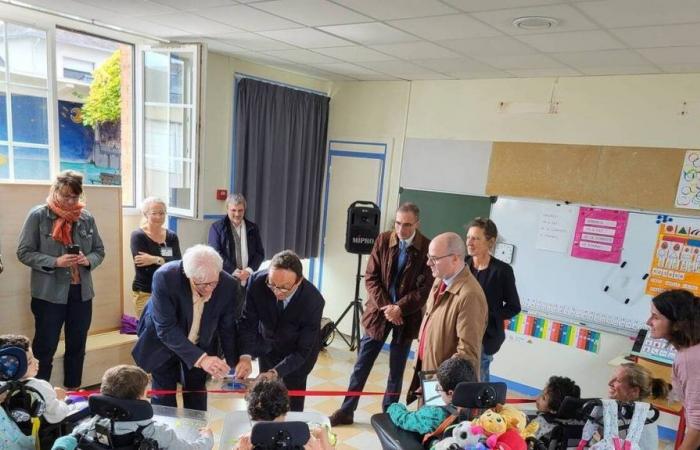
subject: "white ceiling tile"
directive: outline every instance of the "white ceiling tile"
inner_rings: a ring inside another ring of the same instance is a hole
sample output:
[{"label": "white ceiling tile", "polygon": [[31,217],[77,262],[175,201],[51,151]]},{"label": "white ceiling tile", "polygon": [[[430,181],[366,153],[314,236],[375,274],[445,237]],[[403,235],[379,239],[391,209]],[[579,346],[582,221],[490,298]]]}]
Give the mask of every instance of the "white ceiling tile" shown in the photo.
[{"label": "white ceiling tile", "polygon": [[222,53],[229,54],[243,54],[247,51],[245,49],[238,47],[210,38],[203,39],[206,44],[208,49]]},{"label": "white ceiling tile", "polygon": [[164,38],[171,38],[175,36],[180,36],[187,33],[186,31],[166,24],[159,24],[143,19],[131,17],[122,19],[113,15],[110,19],[110,24],[124,29],[138,32],[153,36]]},{"label": "white ceiling tile", "polygon": [[423,41],[419,42],[392,44],[388,44],[372,46],[372,48],[381,52],[404,59],[417,59],[440,58],[458,58],[460,55],[429,42]]},{"label": "white ceiling tile", "polygon": [[80,2],[90,6],[116,12],[124,15],[137,17],[142,16],[160,15],[177,12],[177,9],[161,4],[145,0],[121,0],[117,1],[111,0],[80,0]]},{"label": "white ceiling tile", "polygon": [[348,63],[340,62],[335,63],[323,64],[313,64],[313,66],[328,71],[342,74],[353,77],[364,77],[361,79],[367,79],[367,77],[372,77],[376,78],[381,77],[385,77],[394,78],[380,73],[367,68]]},{"label": "white ceiling tile", "polygon": [[242,47],[251,50],[261,51],[280,50],[297,48],[284,42],[277,41],[255,33],[245,32],[235,32],[215,36],[216,39],[233,45]]},{"label": "white ceiling tile", "polygon": [[459,72],[447,73],[456,79],[462,80],[467,79],[489,79],[508,78],[512,78],[512,75],[506,72],[494,70],[489,71],[467,72]]},{"label": "white ceiling tile", "polygon": [[452,8],[437,0],[339,0],[338,3],[361,13],[380,20],[387,20],[448,14],[458,12],[456,9]]},{"label": "white ceiling tile", "polygon": [[498,69],[556,69],[565,67],[564,65],[546,55],[540,54],[534,54],[530,55],[522,55],[502,56],[488,55],[480,56],[476,58]]},{"label": "white ceiling tile", "polygon": [[277,0],[253,4],[252,7],[310,26],[315,26],[341,24],[365,22],[370,22],[372,19],[325,0]]},{"label": "white ceiling tile", "polygon": [[468,56],[489,55],[507,55],[530,54],[536,53],[538,51],[518,40],[508,36],[495,36],[497,37],[465,39],[440,41],[439,40],[438,44]]},{"label": "white ceiling tile", "polygon": [[516,69],[508,70],[508,73],[516,77],[521,78],[551,77],[581,76],[581,73],[575,70],[569,68],[563,67],[565,68],[547,69]]},{"label": "white ceiling tile", "polygon": [[426,68],[445,74],[460,73],[473,72],[482,72],[495,71],[492,67],[480,62],[465,58],[461,58],[459,59],[420,59],[412,60],[412,62]]},{"label": "white ceiling tile", "polygon": [[585,75],[594,76],[617,75],[651,74],[659,73],[662,71],[651,65],[644,66],[621,66],[599,67],[589,67],[578,69]]},{"label": "white ceiling tile", "polygon": [[589,30],[587,31],[579,31],[559,33],[552,33],[533,35],[527,35],[519,36],[518,39],[539,50],[546,53],[559,52],[571,52],[600,50],[619,49],[625,48],[625,45],[621,43],[606,32],[598,30]]},{"label": "white ceiling tile", "polygon": [[162,25],[172,26],[186,31],[194,35],[209,35],[234,32],[239,30],[228,25],[198,16],[188,12],[177,12],[179,13],[148,17],[144,20]]},{"label": "white ceiling tile", "polygon": [[319,29],[355,42],[370,45],[406,42],[417,41],[419,38],[382,23],[374,22],[372,23],[341,25],[319,27]]},{"label": "white ceiling tile", "polygon": [[151,1],[174,8],[185,11],[211,7],[230,5],[238,3],[234,0],[151,0]]},{"label": "white ceiling tile", "polygon": [[474,19],[465,14],[457,14],[443,16],[408,19],[390,21],[389,24],[395,27],[429,40],[441,40],[496,36],[502,34],[493,28]]},{"label": "white ceiling tile", "polygon": [[689,46],[685,47],[655,48],[636,50],[653,63],[663,65],[694,64],[700,63],[700,46]]},{"label": "white ceiling tile", "polygon": [[290,29],[260,32],[261,35],[297,46],[305,48],[312,48],[335,47],[349,45],[350,43],[342,39],[312,28],[298,28],[294,29]]},{"label": "white ceiling tile", "polygon": [[417,80],[449,80],[454,78],[452,76],[436,73],[426,72],[424,73],[397,73],[396,76],[403,79],[408,80],[416,81]]},{"label": "white ceiling tile", "polygon": [[558,3],[562,3],[563,0],[445,0],[445,2],[466,12],[504,9],[525,7]]},{"label": "white ceiling tile", "polygon": [[621,27],[627,27],[700,22],[700,5],[697,0],[619,0],[609,1],[594,1],[577,3],[576,6],[590,17],[602,25],[610,28]]},{"label": "white ceiling tile", "polygon": [[554,53],[550,55],[570,66],[579,70],[590,68],[632,66],[650,66],[649,61],[645,59],[636,52],[631,50],[607,50],[603,51],[580,52],[560,53]]},{"label": "white ceiling tile", "polygon": [[633,48],[644,48],[700,45],[700,24],[685,24],[683,25],[673,25],[646,27],[638,27],[614,29],[609,31]]},{"label": "white ceiling tile", "polygon": [[335,72],[330,71],[322,70],[318,68],[306,65],[301,68],[302,73],[310,76],[327,80],[342,81],[356,81],[357,78]]},{"label": "white ceiling tile", "polygon": [[250,7],[245,5],[230,6],[202,9],[197,11],[198,15],[247,31],[258,31],[288,29],[298,27],[296,23]]},{"label": "white ceiling tile", "polygon": [[350,46],[348,47],[337,47],[317,49],[316,51],[325,55],[349,62],[358,62],[381,61],[396,59],[393,57],[369,48],[358,46]]},{"label": "white ceiling tile", "polygon": [[297,63],[306,64],[316,64],[337,62],[338,61],[330,57],[313,52],[309,50],[301,49],[295,49],[291,50],[285,50],[269,51],[264,53],[269,55]]},{"label": "white ceiling tile", "polygon": [[403,78],[408,74],[422,74],[431,75],[436,73],[428,69],[406,61],[398,61],[382,61],[363,63],[361,65],[369,69]]},{"label": "white ceiling tile", "polygon": [[526,16],[545,16],[554,18],[558,20],[559,24],[551,29],[550,32],[559,32],[585,30],[595,29],[598,28],[596,24],[592,22],[582,14],[569,5],[559,4],[560,5],[543,6],[489,11],[473,13],[472,16],[492,26],[509,35],[538,34],[542,34],[543,30],[526,30],[515,27],[512,23],[514,19]]}]

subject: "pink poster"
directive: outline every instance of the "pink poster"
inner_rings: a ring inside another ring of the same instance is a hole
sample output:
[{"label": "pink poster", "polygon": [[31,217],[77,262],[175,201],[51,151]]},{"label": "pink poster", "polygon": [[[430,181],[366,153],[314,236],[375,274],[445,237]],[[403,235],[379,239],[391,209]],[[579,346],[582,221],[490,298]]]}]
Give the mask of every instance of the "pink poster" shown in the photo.
[{"label": "pink poster", "polygon": [[580,258],[612,263],[619,263],[621,259],[621,254],[625,236],[629,213],[625,211],[586,207],[580,207],[574,238],[571,255]]}]

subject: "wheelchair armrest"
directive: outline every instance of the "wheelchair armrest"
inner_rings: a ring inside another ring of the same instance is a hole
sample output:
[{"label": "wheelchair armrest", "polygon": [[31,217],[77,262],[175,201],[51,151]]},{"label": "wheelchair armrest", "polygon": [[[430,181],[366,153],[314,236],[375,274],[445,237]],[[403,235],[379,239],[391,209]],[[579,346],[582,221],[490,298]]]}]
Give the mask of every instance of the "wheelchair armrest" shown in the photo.
[{"label": "wheelchair armrest", "polygon": [[417,433],[404,430],[397,427],[391,420],[389,415],[385,413],[376,414],[371,417],[371,424],[377,435],[383,450],[423,450],[422,440],[422,436]]}]

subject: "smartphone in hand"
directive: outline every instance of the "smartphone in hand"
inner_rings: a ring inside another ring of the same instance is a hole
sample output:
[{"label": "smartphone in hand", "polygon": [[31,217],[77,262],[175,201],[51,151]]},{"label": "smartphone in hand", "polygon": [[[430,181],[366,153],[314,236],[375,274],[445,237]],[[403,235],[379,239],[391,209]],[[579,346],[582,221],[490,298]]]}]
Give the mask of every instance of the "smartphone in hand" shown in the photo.
[{"label": "smartphone in hand", "polygon": [[80,253],[80,246],[76,244],[71,244],[66,247],[66,252],[69,254],[75,255],[79,255]]}]

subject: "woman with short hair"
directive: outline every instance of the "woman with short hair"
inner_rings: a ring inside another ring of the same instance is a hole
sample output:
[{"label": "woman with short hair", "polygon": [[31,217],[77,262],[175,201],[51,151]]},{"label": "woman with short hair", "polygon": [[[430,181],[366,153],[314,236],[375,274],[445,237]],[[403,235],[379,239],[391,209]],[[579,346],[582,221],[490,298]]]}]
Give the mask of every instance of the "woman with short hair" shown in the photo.
[{"label": "woman with short hair", "polygon": [[509,264],[496,258],[491,254],[498,236],[498,231],[494,222],[487,218],[477,217],[468,224],[466,239],[467,253],[466,264],[483,289],[488,305],[488,321],[482,344],[480,377],[482,381],[488,382],[490,375],[490,365],[494,357],[505,340],[504,321],[511,318],[519,313],[521,308],[513,271]]},{"label": "woman with short hair", "polygon": [[135,266],[135,274],[132,286],[132,298],[136,317],[140,317],[151,295],[153,275],[158,268],[167,262],[181,259],[181,254],[178,237],[175,232],[168,230],[165,226],[165,220],[167,213],[167,208],[164,201],[156,197],[147,197],[142,203],[142,208],[143,217],[140,228],[132,232],[130,242],[131,251]]},{"label": "woman with short hair", "polygon": [[93,217],[85,208],[83,200],[83,176],[78,172],[68,170],[59,173],[51,186],[46,202],[31,209],[20,233],[17,254],[19,261],[31,268],[31,308],[35,321],[35,333],[31,348],[40,364],[37,377],[48,381],[51,375],[54,355],[65,323],[64,386],[70,390],[81,386],[82,373],[88,329],[91,323],[93,291],[91,273],[104,259],[105,251]]},{"label": "woman with short hair", "polygon": [[672,384],[674,397],[678,398],[684,406],[686,421],[685,435],[679,450],[695,450],[700,448],[700,375],[700,308],[700,299],[690,292],[678,289],[663,292],[652,299],[651,314],[646,323],[650,328],[650,333],[653,338],[662,338],[667,340],[677,351],[673,366]]}]

